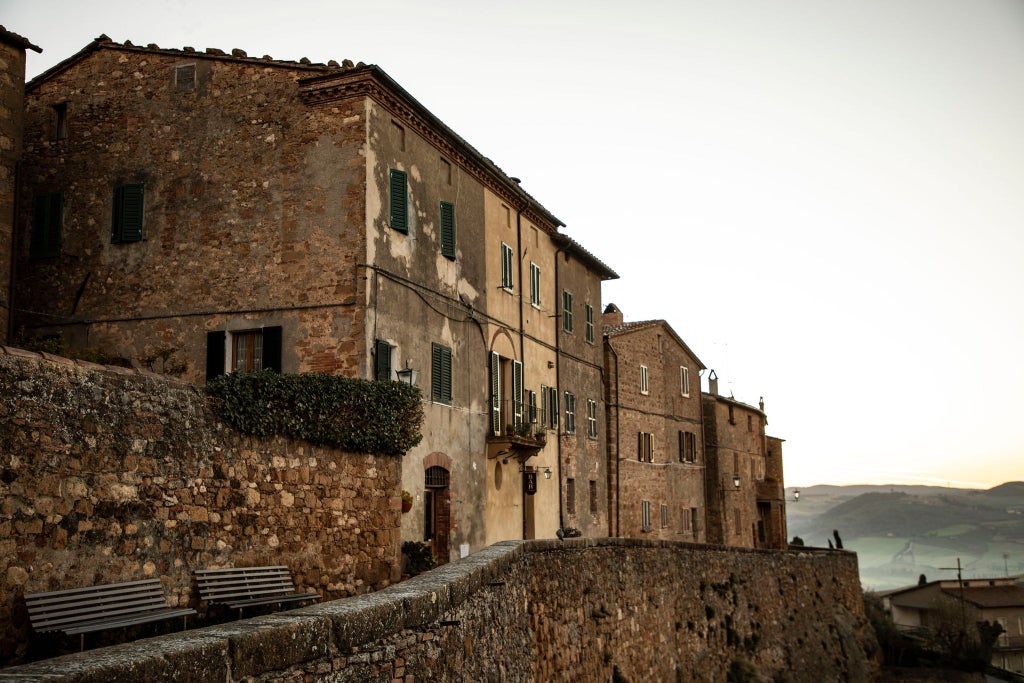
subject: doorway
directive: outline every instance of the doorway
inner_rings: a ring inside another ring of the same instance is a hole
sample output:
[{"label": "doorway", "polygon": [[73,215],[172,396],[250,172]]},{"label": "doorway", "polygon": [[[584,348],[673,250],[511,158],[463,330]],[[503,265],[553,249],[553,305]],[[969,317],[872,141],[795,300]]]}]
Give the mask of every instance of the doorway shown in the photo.
[{"label": "doorway", "polygon": [[449,472],[446,468],[434,465],[425,470],[424,509],[424,540],[431,543],[434,560],[439,565],[447,563],[450,557],[450,530],[451,518],[449,485],[450,477]]}]

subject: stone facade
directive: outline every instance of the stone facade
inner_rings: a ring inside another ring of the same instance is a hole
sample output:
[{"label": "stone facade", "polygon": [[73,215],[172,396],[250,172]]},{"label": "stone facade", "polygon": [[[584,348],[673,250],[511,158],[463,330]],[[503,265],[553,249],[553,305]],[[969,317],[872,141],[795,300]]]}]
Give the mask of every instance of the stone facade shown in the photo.
[{"label": "stone facade", "polygon": [[11,312],[12,255],[17,169],[22,149],[24,106],[25,62],[26,50],[42,51],[23,37],[0,27],[0,344],[8,341]]},{"label": "stone facade", "polygon": [[[554,255],[568,242],[554,216],[375,66],[252,59],[243,52],[173,50],[114,43],[103,37],[28,84],[24,206],[38,197],[63,193],[62,238],[58,255],[33,259],[29,245],[34,219],[26,210],[19,213],[17,308],[19,324],[32,334],[60,333],[71,346],[100,349],[138,365],[157,352],[171,350],[173,363],[187,362],[184,378],[197,383],[218,371],[266,366],[285,372],[325,372],[365,378],[398,379],[398,370],[415,370],[426,403],[423,439],[403,460],[403,487],[414,496],[412,511],[403,517],[402,539],[429,542],[442,563],[500,539],[552,535],[560,525],[558,478],[526,497],[519,469],[558,470],[559,439],[519,450],[506,467],[500,457],[513,400],[510,389],[497,398],[506,412],[492,425],[491,357],[498,353],[510,388],[513,364],[522,368],[522,389],[557,386],[559,359]],[[583,251],[593,305],[600,306],[599,282],[615,273]],[[542,306],[530,302],[529,261],[541,262]],[[121,238],[125,206],[140,211],[141,232]],[[67,139],[53,139],[53,114],[59,106],[67,113]],[[513,282],[504,287],[504,244],[510,248]]]},{"label": "stone facade", "polygon": [[96,653],[77,654],[6,671],[12,676],[57,677],[65,681],[256,681],[403,682],[430,681],[578,681],[619,680],[686,681],[761,680],[862,682],[876,679],[878,647],[864,614],[855,554],[839,551],[770,552],[629,539],[582,540],[506,542],[383,591],[265,617],[137,642]]},{"label": "stone facade", "polygon": [[613,535],[702,542],[706,540],[705,463],[699,374],[705,367],[666,321],[658,320],[624,323],[621,311],[611,303],[603,314],[605,356],[608,388],[609,461],[609,488],[613,490],[610,515],[615,521]]},{"label": "stone facade", "polygon": [[244,437],[219,423],[202,391],[190,384],[132,370],[107,368],[0,347],[0,506],[0,663],[21,658],[31,634],[22,598],[24,594],[152,577],[160,578],[172,604],[201,607],[192,588],[192,570],[236,566],[289,565],[299,590],[313,590],[328,600],[382,588],[399,579],[400,458],[347,453],[302,442]]},{"label": "stone facade", "polygon": [[782,467],[782,440],[765,436],[766,416],[762,407],[755,407],[718,394],[717,379],[711,371],[710,392],[702,395],[703,402],[705,451],[707,463],[708,541],[716,543],[749,547],[782,548],[787,547],[784,482]]}]

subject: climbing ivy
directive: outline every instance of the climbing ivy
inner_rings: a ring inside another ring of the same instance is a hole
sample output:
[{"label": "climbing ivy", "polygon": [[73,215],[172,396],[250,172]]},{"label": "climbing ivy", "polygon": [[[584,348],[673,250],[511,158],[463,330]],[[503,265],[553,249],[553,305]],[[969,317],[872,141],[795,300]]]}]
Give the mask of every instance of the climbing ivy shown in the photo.
[{"label": "climbing ivy", "polygon": [[420,442],[423,415],[419,389],[399,382],[358,380],[333,375],[317,374],[284,375],[265,370],[254,372],[235,372],[214,378],[207,385],[208,392],[219,399],[220,412],[224,420],[243,433],[263,437],[279,435],[361,453],[401,455]]}]

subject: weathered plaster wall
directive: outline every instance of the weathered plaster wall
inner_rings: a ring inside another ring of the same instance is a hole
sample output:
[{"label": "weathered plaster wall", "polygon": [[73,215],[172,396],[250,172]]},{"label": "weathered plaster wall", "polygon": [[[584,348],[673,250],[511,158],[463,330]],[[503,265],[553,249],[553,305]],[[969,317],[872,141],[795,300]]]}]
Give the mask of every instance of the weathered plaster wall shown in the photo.
[{"label": "weathered plaster wall", "polygon": [[288,564],[300,590],[313,590],[330,599],[384,587],[399,577],[400,459],[346,453],[301,442],[243,437],[219,423],[202,391],[192,385],[132,371],[111,369],[0,347],[0,663],[22,656],[30,634],[22,594],[159,576],[171,603],[197,605],[190,572],[195,569],[273,564]]},{"label": "weathered plaster wall", "polygon": [[378,681],[594,681],[611,679],[616,668],[625,681],[725,681],[730,669],[754,670],[760,680],[801,681],[866,681],[875,679],[877,646],[863,612],[855,554],[845,552],[748,550],[631,539],[506,542],[379,592],[271,616],[183,633],[40,663],[4,672],[14,675],[54,675],[65,681],[279,681],[312,680],[339,683]]}]

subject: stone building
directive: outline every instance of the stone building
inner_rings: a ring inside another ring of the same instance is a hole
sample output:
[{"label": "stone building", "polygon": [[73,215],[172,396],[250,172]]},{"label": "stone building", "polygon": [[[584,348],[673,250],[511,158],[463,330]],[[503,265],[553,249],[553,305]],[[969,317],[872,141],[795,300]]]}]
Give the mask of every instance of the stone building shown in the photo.
[{"label": "stone building", "polygon": [[766,548],[787,548],[785,501],[782,461],[782,439],[765,436],[766,416],[762,402],[758,408],[718,394],[718,379],[712,370],[709,376],[709,393],[702,394],[705,455],[707,468],[706,482],[708,541],[727,545]]},{"label": "stone building", "polygon": [[[19,206],[58,206],[42,216],[23,208],[18,217],[16,318],[29,334],[59,334],[73,347],[95,349],[144,365],[185,365],[184,377],[197,383],[226,371],[266,368],[416,382],[425,396],[423,441],[403,458],[403,487],[415,497],[411,511],[403,516],[402,539],[428,541],[441,562],[502,539],[552,536],[562,523],[563,470],[601,477],[590,455],[604,448],[564,432],[565,392],[599,402],[600,351],[560,331],[564,315],[600,306],[600,282],[616,274],[559,231],[563,224],[494,164],[447,127],[377,66],[349,62],[318,64],[249,57],[244,51],[171,49],[114,42],[104,36],[27,84],[25,166]],[[573,282],[575,298],[566,299],[559,276]],[[594,530],[604,523],[599,516],[577,522]]]},{"label": "stone building", "polygon": [[12,253],[17,169],[22,150],[26,50],[43,51],[23,37],[0,26],[0,344],[8,340],[11,319]]},{"label": "stone building", "polygon": [[607,387],[609,518],[613,520],[612,535],[702,542],[706,541],[705,459],[699,375],[706,367],[665,320],[624,322],[622,312],[613,304],[609,304],[602,316]]}]

